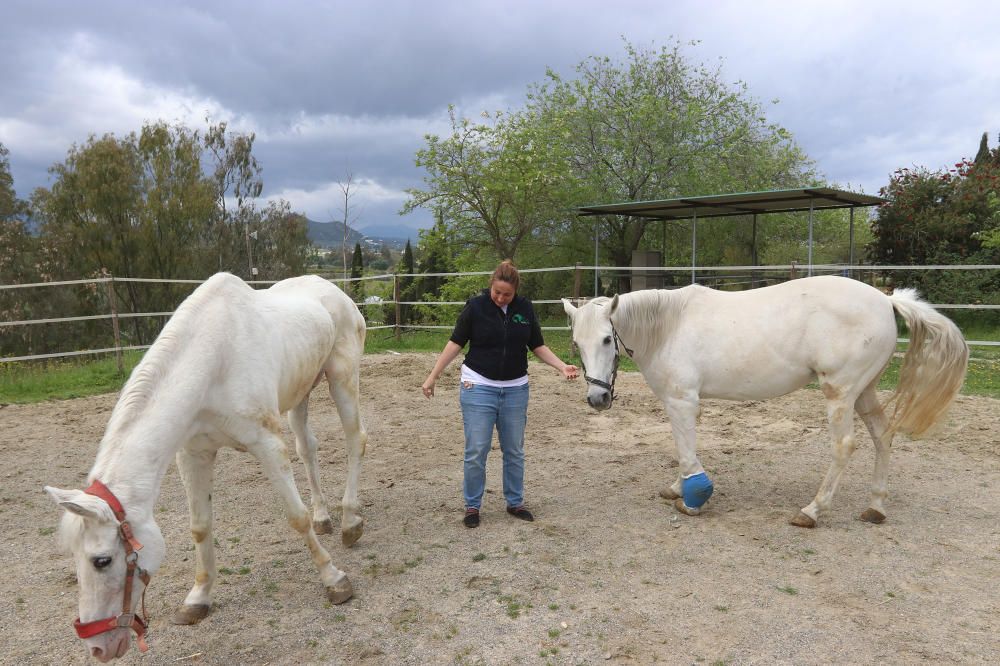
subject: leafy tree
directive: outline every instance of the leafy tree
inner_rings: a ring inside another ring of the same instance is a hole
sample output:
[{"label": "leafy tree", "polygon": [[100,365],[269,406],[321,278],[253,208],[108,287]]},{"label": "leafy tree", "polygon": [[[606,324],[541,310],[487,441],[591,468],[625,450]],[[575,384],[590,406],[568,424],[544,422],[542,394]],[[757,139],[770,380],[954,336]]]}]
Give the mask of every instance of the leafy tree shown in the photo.
[{"label": "leafy tree", "polygon": [[[503,258],[535,257],[572,262],[591,255],[596,222],[605,261],[627,266],[651,227],[661,232],[658,237],[690,234],[689,225],[664,227],[645,219],[614,216],[579,221],[571,209],[586,203],[659,199],[695,193],[789,187],[814,182],[813,166],[785,129],[767,121],[762,106],[747,95],[746,86],[725,84],[720,71],[689,63],[678,44],[656,51],[626,45],[625,62],[594,56],[577,65],[575,76],[567,79],[549,70],[545,82],[529,87],[527,107],[514,112],[485,114],[482,124],[451,114],[452,134],[445,138],[428,136],[415,161],[427,171],[424,189],[411,191],[403,213],[427,204],[439,207],[452,231],[456,257],[472,256],[481,268]],[[715,226],[719,256],[735,252],[726,240],[748,225],[727,221]],[[670,245],[689,252],[689,241]]]},{"label": "leafy tree", "polygon": [[[210,237],[217,257],[217,271],[228,270],[249,279],[254,278],[250,274],[251,226],[257,214],[254,202],[260,195],[263,188],[262,169],[252,152],[255,139],[255,133],[241,134],[227,133],[228,123],[220,122],[209,127],[204,139],[204,143],[212,158],[212,175],[217,203],[217,209]],[[235,203],[235,209],[230,209],[229,202],[231,198]],[[242,270],[242,266],[247,266],[247,271]]]},{"label": "leafy tree", "polygon": [[[578,65],[575,78],[565,79],[550,70],[547,82],[532,89],[528,108],[547,124],[550,140],[559,144],[588,201],[603,202],[648,200],[719,191],[764,189],[797,185],[812,180],[812,165],[782,126],[767,122],[762,107],[747,95],[746,85],[730,86],[724,82],[720,70],[691,64],[683,54],[679,43],[655,52],[626,44],[627,62],[619,63],[605,57],[592,57]],[[628,265],[652,221],[637,218],[604,215],[599,226],[609,259],[617,265]]]},{"label": "leafy tree", "polygon": [[356,301],[360,301],[364,297],[363,284],[359,279],[363,274],[363,254],[360,242],[356,242],[353,254],[352,261],[351,272],[350,276],[352,280],[350,289],[353,297]]},{"label": "leafy tree", "polygon": [[[414,264],[414,257],[410,241],[407,240],[397,272],[399,276],[399,301],[416,301],[415,287],[416,283],[412,275],[415,271]],[[395,311],[390,312],[388,319],[390,324],[407,324],[411,319],[411,306],[402,304],[399,308],[400,315],[398,323],[396,320]]]},{"label": "leafy tree", "polygon": [[536,119],[529,114],[483,113],[486,122],[475,123],[466,118],[458,118],[453,108],[449,108],[452,134],[444,139],[434,135],[425,136],[428,145],[417,152],[416,163],[426,170],[425,189],[408,189],[409,199],[401,212],[406,213],[422,206],[432,206],[451,220],[458,243],[468,246],[474,252],[484,248],[490,250],[489,263],[501,258],[514,258],[527,238],[545,228],[560,204],[560,189],[565,173],[557,153],[540,133]]},{"label": "leafy tree", "polygon": [[[1000,148],[981,151],[977,161],[962,160],[947,170],[931,171],[925,168],[902,168],[893,173],[889,183],[880,193],[889,201],[880,208],[872,224],[873,239],[867,248],[873,263],[907,265],[1000,264]],[[916,286],[931,300],[937,302],[967,303],[983,301],[996,301],[1000,292],[1000,277],[993,272],[965,271],[898,271],[891,274],[895,284]]]},{"label": "leafy tree", "polygon": [[[9,162],[9,150],[0,142],[0,284],[24,284],[38,282],[41,276],[36,241],[27,229],[28,206],[25,202],[17,198]],[[44,316],[45,303],[31,297],[27,289],[0,290],[0,321],[20,321]],[[28,351],[33,337],[40,328],[33,326],[9,327],[0,326],[0,356],[19,355]]]}]

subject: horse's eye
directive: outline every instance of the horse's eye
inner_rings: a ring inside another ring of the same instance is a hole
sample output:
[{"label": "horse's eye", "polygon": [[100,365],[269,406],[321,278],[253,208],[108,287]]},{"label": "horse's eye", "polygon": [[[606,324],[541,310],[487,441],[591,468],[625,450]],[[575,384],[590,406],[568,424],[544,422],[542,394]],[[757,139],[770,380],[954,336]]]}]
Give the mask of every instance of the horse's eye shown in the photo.
[{"label": "horse's eye", "polygon": [[603,341],[603,344],[607,345],[611,344],[612,340],[612,337],[610,336],[606,336]]},{"label": "horse's eye", "polygon": [[102,556],[100,557],[95,557],[91,560],[93,564],[96,569],[103,569],[110,565],[112,561],[111,557]]}]

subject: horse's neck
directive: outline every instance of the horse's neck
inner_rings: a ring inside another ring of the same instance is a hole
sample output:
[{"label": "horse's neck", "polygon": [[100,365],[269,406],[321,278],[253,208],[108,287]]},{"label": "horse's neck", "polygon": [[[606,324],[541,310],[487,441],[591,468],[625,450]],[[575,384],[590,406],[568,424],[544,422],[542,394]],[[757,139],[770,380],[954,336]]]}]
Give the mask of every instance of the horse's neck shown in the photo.
[{"label": "horse's neck", "polygon": [[687,296],[686,289],[674,290],[665,290],[661,289],[632,292],[619,297],[619,305],[612,319],[620,339],[620,344],[626,345],[633,353],[637,360],[645,356],[649,351],[658,348],[663,339],[670,334],[678,319]]},{"label": "horse's neck", "polygon": [[135,386],[127,386],[115,408],[100,446],[96,460],[90,474],[90,479],[99,479],[112,490],[130,513],[145,512],[151,513],[164,475],[176,452],[187,441],[198,407],[198,397],[191,394],[183,382],[172,382],[163,377],[151,391],[147,386],[144,395],[137,396],[128,392],[137,390]]}]

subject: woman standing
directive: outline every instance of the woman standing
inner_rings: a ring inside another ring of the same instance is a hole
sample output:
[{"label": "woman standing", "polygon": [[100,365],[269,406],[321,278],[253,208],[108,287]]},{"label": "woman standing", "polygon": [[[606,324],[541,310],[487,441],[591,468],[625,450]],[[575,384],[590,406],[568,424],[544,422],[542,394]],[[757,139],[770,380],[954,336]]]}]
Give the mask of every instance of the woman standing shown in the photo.
[{"label": "woman standing", "polygon": [[561,372],[568,380],[578,377],[578,368],[563,362],[545,345],[540,326],[530,300],[517,295],[520,275],[510,260],[505,260],[492,273],[489,288],[467,302],[459,316],[451,337],[422,386],[426,398],[433,397],[436,379],[469,342],[469,349],[461,369],[460,402],[463,416],[465,443],[463,492],[465,503],[464,525],[471,528],[477,527],[486,478],[486,463],[495,427],[503,456],[503,490],[508,513],[523,520],[532,521],[533,517],[523,501],[524,439],[528,400],[527,350],[531,350],[537,358]]}]

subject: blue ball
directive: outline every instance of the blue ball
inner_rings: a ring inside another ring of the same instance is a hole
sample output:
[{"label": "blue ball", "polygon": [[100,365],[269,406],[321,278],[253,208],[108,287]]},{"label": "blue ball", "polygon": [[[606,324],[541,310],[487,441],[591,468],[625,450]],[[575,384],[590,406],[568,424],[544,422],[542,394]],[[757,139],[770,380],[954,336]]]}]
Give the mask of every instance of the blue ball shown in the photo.
[{"label": "blue ball", "polygon": [[688,507],[694,509],[699,508],[706,503],[713,493],[714,489],[713,483],[706,474],[702,472],[683,479],[682,484],[682,493],[684,504]]}]

